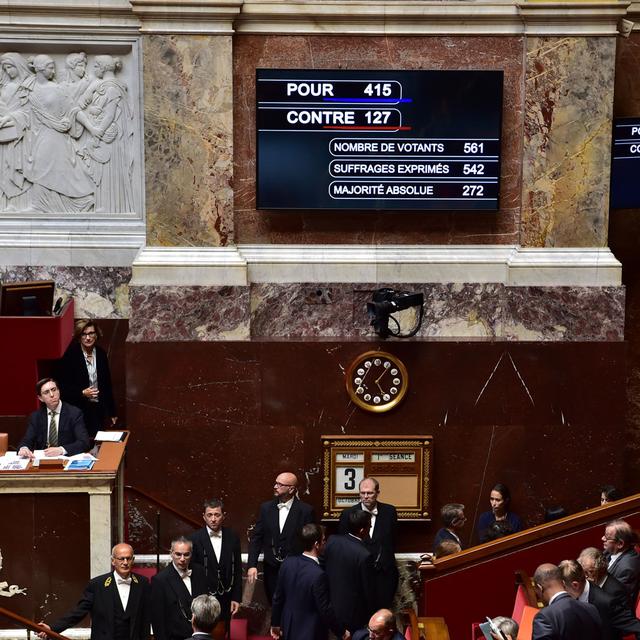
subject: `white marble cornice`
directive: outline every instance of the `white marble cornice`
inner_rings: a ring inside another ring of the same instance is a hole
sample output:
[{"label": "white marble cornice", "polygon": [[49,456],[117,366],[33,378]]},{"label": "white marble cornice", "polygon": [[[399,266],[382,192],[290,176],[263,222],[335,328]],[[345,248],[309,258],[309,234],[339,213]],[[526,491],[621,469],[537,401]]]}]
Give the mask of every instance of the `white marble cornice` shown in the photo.
[{"label": "white marble cornice", "polygon": [[621,264],[607,248],[524,249],[514,245],[432,246],[406,245],[266,245],[249,244],[220,248],[164,247],[144,247],[134,261],[132,285],[205,286],[244,285],[252,283],[379,283],[501,283],[513,286],[619,286],[621,282]]},{"label": "white marble cornice", "polygon": [[526,34],[531,35],[613,36],[617,35],[620,20],[625,17],[630,4],[629,0],[618,2],[520,2],[519,7]]},{"label": "white marble cornice", "polygon": [[141,21],[140,32],[145,33],[168,33],[202,35],[231,34],[234,30],[233,25],[234,21],[239,14],[242,0],[131,0],[132,10]]},{"label": "white marble cornice", "polygon": [[22,33],[28,36],[36,34],[53,35],[61,37],[90,34],[108,35],[137,33],[140,21],[132,14],[130,0],[32,0],[28,1],[18,0],[0,0],[0,30],[5,35]]},{"label": "white marble cornice", "polygon": [[469,1],[452,2],[376,0],[249,0],[243,3],[241,13],[235,25],[237,33],[353,35],[539,35],[616,35],[618,21],[625,15],[629,2],[528,2],[515,0]]}]

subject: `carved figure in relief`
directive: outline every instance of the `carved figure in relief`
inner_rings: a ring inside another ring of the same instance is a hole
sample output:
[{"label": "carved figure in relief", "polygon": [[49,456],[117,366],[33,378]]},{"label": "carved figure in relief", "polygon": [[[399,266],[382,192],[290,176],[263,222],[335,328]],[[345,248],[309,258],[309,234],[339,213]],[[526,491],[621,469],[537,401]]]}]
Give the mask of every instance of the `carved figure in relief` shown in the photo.
[{"label": "carved figure in relief", "polygon": [[[18,594],[26,595],[27,587],[21,588],[15,584],[9,585],[7,581],[2,581],[0,584],[0,596],[5,597],[11,597]],[[2,568],[2,555],[0,551],[0,571]]]},{"label": "carved figure in relief", "polygon": [[85,52],[70,53],[65,59],[66,71],[66,79],[65,83],[68,93],[76,104],[89,85],[89,79],[86,74],[87,64],[87,56]]},{"label": "carved figure in relief", "polygon": [[88,55],[81,51],[68,54],[65,59],[64,81],[56,80],[56,63],[50,55],[40,54],[27,59],[19,53],[7,52],[0,55],[0,212],[81,213],[85,212],[112,213],[133,212],[135,208],[132,178],[134,174],[134,117],[127,84],[115,76],[123,68],[120,59],[110,55],[97,55],[93,60],[92,77],[88,77]]},{"label": "carved figure in relief", "polygon": [[131,152],[133,140],[133,110],[129,102],[127,86],[114,75],[122,68],[121,59],[108,55],[100,55],[95,57],[93,68],[96,77],[80,99],[80,104],[88,115],[97,131],[94,138],[81,152],[87,164],[88,170],[96,186],[96,212],[129,212],[134,210],[133,189],[131,179],[133,172],[133,157]]},{"label": "carved figure in relief", "polygon": [[91,211],[95,205],[94,187],[74,149],[71,138],[79,138],[85,128],[94,135],[98,136],[98,131],[65,91],[65,87],[55,82],[56,64],[49,56],[41,54],[34,57],[31,62],[35,75],[29,97],[32,114],[32,126],[34,141],[27,167],[26,175],[33,184],[31,191],[31,205],[34,210],[45,212],[53,211],[74,213]]},{"label": "carved figure in relief", "polygon": [[24,171],[29,136],[30,112],[28,101],[29,90],[27,86],[32,75],[25,59],[19,53],[9,52],[0,55],[0,210],[13,212],[29,209],[29,197],[28,193],[31,183],[25,178]]}]

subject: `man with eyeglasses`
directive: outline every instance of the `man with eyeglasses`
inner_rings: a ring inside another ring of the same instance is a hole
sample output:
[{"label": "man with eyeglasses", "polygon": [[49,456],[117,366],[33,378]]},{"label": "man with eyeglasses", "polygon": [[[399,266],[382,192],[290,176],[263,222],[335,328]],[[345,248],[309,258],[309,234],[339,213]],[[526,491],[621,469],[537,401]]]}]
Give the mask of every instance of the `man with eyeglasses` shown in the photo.
[{"label": "man with eyeglasses", "polygon": [[404,636],[397,630],[394,614],[388,609],[379,609],[370,619],[367,628],[357,631],[352,637],[353,640],[404,640]]},{"label": "man with eyeglasses", "polygon": [[46,456],[58,456],[63,455],[72,456],[89,450],[90,444],[82,413],[79,409],[72,405],[61,401],[59,388],[57,382],[52,378],[44,378],[36,383],[36,395],[42,404],[41,408],[29,415],[27,431],[17,448],[19,457],[35,458],[33,450],[44,450]]},{"label": "man with eyeglasses", "polygon": [[637,596],[640,580],[640,555],[635,551],[635,546],[638,541],[636,534],[628,523],[623,520],[615,520],[608,523],[605,528],[605,532],[602,537],[604,556],[607,561],[607,572],[617,579],[626,589],[630,605],[634,607]]},{"label": "man with eyeglasses", "polygon": [[193,543],[193,555],[192,562],[203,567],[207,578],[209,592],[218,598],[222,611],[221,616],[229,630],[231,617],[236,614],[239,609],[242,598],[242,567],[240,539],[233,530],[223,525],[226,515],[222,501],[216,498],[205,501],[202,517],[205,523],[204,527],[193,533],[190,537]]},{"label": "man with eyeglasses", "polygon": [[[132,571],[135,558],[131,545],[120,543],[113,548],[111,556],[112,572],[95,577],[90,581],[81,598],[74,609],[50,625],[39,623],[42,627],[60,633],[82,621],[88,613],[91,617],[91,640],[147,640],[150,635],[150,588],[146,578]],[[43,639],[47,638],[46,633],[41,632],[37,635]]]},{"label": "man with eyeglasses", "polygon": [[156,640],[184,640],[192,635],[191,618],[191,604],[195,597],[207,593],[207,579],[203,568],[198,565],[190,566],[192,555],[192,542],[186,538],[181,536],[171,541],[171,563],[152,578],[151,588],[151,618],[154,636]]},{"label": "man with eyeglasses", "polygon": [[373,477],[366,477],[359,484],[360,502],[355,505],[344,510],[340,517],[340,533],[344,534],[348,533],[348,514],[355,510],[368,511],[371,515],[371,525],[368,536],[364,541],[374,559],[379,604],[385,607],[391,607],[398,584],[398,572],[395,557],[397,522],[397,513],[394,505],[379,502],[380,487],[377,479]]},{"label": "man with eyeglasses", "polygon": [[257,522],[251,533],[249,548],[247,582],[252,585],[258,579],[257,565],[260,552],[264,553],[263,569],[264,573],[264,585],[267,598],[271,604],[281,564],[287,556],[300,554],[302,550],[297,536],[304,525],[315,522],[315,514],[312,507],[297,498],[298,480],[294,473],[284,472],[276,477],[273,489],[274,498],[261,505]]}]

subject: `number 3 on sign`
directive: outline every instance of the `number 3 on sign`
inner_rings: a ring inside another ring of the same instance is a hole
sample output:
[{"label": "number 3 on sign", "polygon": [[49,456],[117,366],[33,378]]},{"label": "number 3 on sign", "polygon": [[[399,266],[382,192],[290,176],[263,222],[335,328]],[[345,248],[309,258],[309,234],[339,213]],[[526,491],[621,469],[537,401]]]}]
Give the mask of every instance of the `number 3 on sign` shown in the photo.
[{"label": "number 3 on sign", "polygon": [[364,467],[337,467],[336,470],[336,482],[335,480],[336,493],[359,493],[359,484],[362,479],[364,479]]}]

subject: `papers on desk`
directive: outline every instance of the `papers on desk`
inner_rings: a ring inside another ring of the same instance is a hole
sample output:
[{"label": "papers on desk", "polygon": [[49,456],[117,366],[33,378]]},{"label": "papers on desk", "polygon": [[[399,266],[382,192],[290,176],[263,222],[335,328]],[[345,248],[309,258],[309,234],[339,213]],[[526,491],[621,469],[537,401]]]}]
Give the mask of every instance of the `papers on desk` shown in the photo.
[{"label": "papers on desk", "polygon": [[124,440],[125,434],[123,431],[98,431],[95,437],[95,442],[121,442]]},{"label": "papers on desk", "polygon": [[65,468],[66,471],[86,471],[91,470],[95,463],[95,459],[74,459],[69,461]]},{"label": "papers on desk", "polygon": [[0,471],[12,471],[25,470],[29,463],[29,458],[21,458],[17,456],[17,452],[7,452],[5,455],[0,457]]}]

